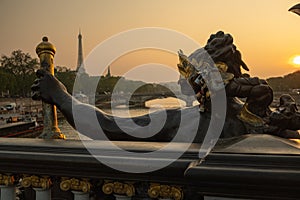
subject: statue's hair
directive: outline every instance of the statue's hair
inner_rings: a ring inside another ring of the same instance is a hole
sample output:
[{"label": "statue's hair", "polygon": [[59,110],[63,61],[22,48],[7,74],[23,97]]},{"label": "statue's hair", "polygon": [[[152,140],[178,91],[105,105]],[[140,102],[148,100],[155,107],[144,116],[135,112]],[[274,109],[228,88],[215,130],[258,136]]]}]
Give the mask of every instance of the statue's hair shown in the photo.
[{"label": "statue's hair", "polygon": [[249,70],[247,66],[243,61],[241,57],[241,54],[233,43],[233,37],[229,34],[224,34],[224,31],[220,31],[215,34],[212,34],[208,40],[206,45],[204,48],[211,57],[212,58],[214,62],[223,62],[227,64],[228,68],[228,72],[232,73],[236,76],[234,77],[238,77],[242,76],[241,70],[240,67],[242,66],[245,70]]}]

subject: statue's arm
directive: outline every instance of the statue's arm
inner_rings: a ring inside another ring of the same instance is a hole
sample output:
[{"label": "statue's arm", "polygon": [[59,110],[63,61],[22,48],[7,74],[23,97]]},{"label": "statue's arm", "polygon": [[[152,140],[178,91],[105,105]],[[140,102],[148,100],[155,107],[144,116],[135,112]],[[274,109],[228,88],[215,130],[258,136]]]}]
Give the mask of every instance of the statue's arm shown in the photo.
[{"label": "statue's arm", "polygon": [[[68,93],[65,87],[62,83],[49,73],[43,70],[38,70],[37,73],[38,78],[32,86],[33,94],[32,98],[35,100],[42,100],[47,103],[57,106],[71,126],[82,134],[91,138],[100,140],[109,138],[111,140],[124,140],[155,141],[169,141],[173,138],[174,134],[178,128],[178,124],[180,124],[181,114],[180,110],[175,109],[173,110],[167,110],[167,114],[166,121],[162,129],[154,136],[147,138],[137,138],[125,133],[126,132],[145,134],[151,134],[153,130],[141,131],[138,127],[146,127],[151,121],[149,115],[145,115],[131,118],[122,118],[109,115],[97,108],[88,104],[85,104],[80,102]],[[123,131],[116,122],[117,119],[127,130]],[[155,115],[157,120],[160,115],[158,111]],[[138,126],[132,126],[132,121]],[[155,122],[152,123],[160,123],[159,119]]]}]

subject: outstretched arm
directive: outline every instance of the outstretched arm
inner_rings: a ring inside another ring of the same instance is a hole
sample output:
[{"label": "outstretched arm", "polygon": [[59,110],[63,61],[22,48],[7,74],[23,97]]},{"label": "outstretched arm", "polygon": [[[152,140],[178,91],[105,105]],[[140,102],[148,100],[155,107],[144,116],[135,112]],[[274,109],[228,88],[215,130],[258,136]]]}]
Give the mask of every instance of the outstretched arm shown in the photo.
[{"label": "outstretched arm", "polygon": [[[170,141],[176,132],[177,127],[180,122],[180,110],[167,110],[167,118],[164,127],[160,130],[158,134],[148,138],[137,138],[127,134],[116,124],[116,118],[123,126],[127,131],[138,134],[151,135],[151,129],[145,131],[145,129],[141,130],[144,127],[148,125],[151,121],[149,115],[140,116],[132,118],[121,118],[109,115],[94,106],[82,103],[77,100],[68,93],[65,87],[62,83],[49,73],[43,70],[38,70],[36,74],[38,78],[31,87],[34,93],[32,98],[35,100],[42,100],[47,103],[54,105],[59,109],[73,128],[77,129],[80,133],[94,139],[106,139],[107,136],[111,140],[128,140],[151,141]],[[159,119],[160,112],[156,113],[154,118]],[[137,125],[134,129],[131,125],[133,120]],[[153,124],[158,122],[160,120],[154,120]]]}]

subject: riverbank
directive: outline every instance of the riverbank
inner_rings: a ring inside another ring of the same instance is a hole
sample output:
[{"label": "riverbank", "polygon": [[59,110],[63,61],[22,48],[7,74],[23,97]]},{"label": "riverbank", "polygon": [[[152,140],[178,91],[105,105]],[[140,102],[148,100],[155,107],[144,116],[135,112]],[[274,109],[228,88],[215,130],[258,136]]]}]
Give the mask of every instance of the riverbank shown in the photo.
[{"label": "riverbank", "polygon": [[0,114],[11,114],[18,113],[25,114],[34,113],[38,113],[42,111],[42,102],[40,101],[35,101],[30,98],[0,98],[0,107],[4,107],[9,104],[15,104],[15,108],[11,110],[5,111],[2,110]]}]

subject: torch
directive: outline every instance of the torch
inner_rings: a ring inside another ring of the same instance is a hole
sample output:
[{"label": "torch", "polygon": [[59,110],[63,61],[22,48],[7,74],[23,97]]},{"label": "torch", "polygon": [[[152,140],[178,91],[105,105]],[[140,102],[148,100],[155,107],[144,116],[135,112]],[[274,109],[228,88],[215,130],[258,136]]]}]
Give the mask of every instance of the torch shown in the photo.
[{"label": "torch", "polygon": [[[43,122],[44,124],[44,128],[42,133],[39,137],[39,138],[50,139],[65,139],[65,135],[61,133],[60,129],[58,127],[57,114],[56,110],[56,106],[43,102],[42,103],[43,112],[44,118]],[[48,42],[48,37],[43,37],[42,41],[36,48],[36,52],[39,57],[40,61],[40,65],[41,69],[48,71],[50,74],[54,75],[54,66],[53,61],[56,50],[56,49],[52,43]]]}]

